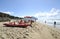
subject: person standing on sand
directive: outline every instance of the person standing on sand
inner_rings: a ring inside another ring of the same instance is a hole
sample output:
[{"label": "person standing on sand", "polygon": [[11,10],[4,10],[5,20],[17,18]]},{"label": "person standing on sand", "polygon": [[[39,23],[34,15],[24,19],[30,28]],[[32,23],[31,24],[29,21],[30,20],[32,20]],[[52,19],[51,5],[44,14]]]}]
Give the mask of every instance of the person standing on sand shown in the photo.
[{"label": "person standing on sand", "polygon": [[54,29],[56,26],[56,21],[54,21]]},{"label": "person standing on sand", "polygon": [[46,24],[46,21],[45,22]]}]

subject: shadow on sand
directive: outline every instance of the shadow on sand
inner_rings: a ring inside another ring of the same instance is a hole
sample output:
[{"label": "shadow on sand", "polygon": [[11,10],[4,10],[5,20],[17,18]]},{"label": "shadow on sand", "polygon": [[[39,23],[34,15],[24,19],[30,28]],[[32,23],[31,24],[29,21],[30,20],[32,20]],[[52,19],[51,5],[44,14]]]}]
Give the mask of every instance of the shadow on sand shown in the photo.
[{"label": "shadow on sand", "polygon": [[15,28],[13,27],[22,28],[26,28],[28,27],[18,26],[2,26],[5,27],[10,27]]}]

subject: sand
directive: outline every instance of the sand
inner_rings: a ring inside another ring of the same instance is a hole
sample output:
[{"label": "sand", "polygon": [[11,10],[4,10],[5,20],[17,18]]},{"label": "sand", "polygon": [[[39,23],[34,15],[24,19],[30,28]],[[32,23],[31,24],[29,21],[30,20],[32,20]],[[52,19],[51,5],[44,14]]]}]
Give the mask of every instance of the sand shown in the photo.
[{"label": "sand", "polygon": [[13,27],[4,27],[4,25],[2,25],[6,22],[0,22],[0,39],[60,39],[60,30],[56,29],[57,28],[49,27],[48,25],[36,22],[32,24],[32,27],[28,26],[27,28]]}]

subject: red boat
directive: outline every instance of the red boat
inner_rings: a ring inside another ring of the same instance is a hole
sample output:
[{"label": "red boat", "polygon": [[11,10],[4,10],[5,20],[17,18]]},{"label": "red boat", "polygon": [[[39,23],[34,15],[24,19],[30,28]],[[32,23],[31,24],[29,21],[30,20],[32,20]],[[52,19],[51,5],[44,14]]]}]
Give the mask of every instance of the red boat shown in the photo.
[{"label": "red boat", "polygon": [[[25,18],[25,22],[24,20],[20,20],[16,25],[16,22],[11,22],[3,24],[8,27],[24,27],[31,26],[32,23],[36,21],[36,18],[34,17],[28,16],[23,17]],[[32,19],[33,19],[33,20],[32,21]]]},{"label": "red boat", "polygon": [[19,21],[17,25],[16,22],[5,23],[4,25],[8,27],[24,27],[31,26],[31,24],[23,22],[24,21],[20,21],[20,23]]}]

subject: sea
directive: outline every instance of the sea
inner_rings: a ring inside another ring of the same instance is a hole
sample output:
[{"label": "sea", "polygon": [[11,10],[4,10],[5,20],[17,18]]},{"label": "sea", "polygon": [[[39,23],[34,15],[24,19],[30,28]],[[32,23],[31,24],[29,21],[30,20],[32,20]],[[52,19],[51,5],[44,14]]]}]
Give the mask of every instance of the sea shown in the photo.
[{"label": "sea", "polygon": [[56,28],[60,29],[60,21],[55,21],[56,23],[56,25],[54,25],[54,21],[48,21],[45,23],[53,27],[56,26],[55,28]]},{"label": "sea", "polygon": [[[56,28],[60,29],[60,20],[49,20],[43,21],[41,20],[40,22],[48,25],[52,27],[57,26],[54,28]],[[54,22],[56,22],[56,25],[54,25]]]}]

